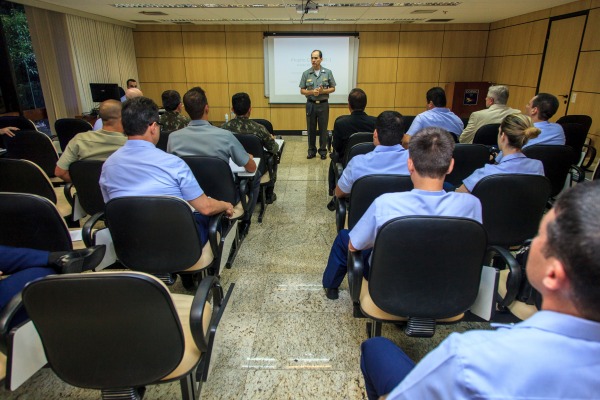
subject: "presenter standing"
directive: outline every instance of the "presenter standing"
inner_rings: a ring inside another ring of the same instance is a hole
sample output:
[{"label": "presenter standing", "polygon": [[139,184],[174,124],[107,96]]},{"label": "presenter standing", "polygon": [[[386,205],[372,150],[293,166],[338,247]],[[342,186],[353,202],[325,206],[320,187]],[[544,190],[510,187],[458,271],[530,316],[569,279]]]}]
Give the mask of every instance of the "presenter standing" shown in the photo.
[{"label": "presenter standing", "polygon": [[317,152],[316,143],[316,134],[318,129],[320,135],[318,152],[322,160],[326,159],[327,151],[326,147],[327,139],[327,131],[329,112],[329,106],[328,101],[329,95],[335,91],[336,84],[331,70],[321,67],[322,57],[322,52],[319,50],[314,50],[311,54],[311,59],[312,67],[303,72],[301,80],[299,85],[301,94],[307,97],[306,109],[308,140],[309,145],[307,159],[311,159],[315,157]]}]

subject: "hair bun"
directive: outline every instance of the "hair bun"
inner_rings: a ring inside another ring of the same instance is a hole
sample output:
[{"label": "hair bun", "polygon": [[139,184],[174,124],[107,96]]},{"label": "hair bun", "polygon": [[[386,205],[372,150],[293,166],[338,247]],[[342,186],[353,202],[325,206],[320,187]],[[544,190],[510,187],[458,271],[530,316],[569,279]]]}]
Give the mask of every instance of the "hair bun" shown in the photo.
[{"label": "hair bun", "polygon": [[530,139],[538,137],[541,132],[542,131],[538,128],[534,126],[533,126],[526,128],[523,133],[528,138],[526,139]]}]

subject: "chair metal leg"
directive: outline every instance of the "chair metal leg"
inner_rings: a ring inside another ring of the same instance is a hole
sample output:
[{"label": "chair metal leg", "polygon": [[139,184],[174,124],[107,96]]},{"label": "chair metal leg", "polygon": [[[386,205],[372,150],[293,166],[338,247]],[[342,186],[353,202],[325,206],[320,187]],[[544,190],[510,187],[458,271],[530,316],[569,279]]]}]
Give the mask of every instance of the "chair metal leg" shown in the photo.
[{"label": "chair metal leg", "polygon": [[140,388],[136,388],[116,389],[102,389],[101,394],[103,400],[140,400],[143,398],[145,391],[145,387]]},{"label": "chair metal leg", "polygon": [[194,371],[192,371],[180,380],[180,384],[182,395],[182,400],[197,400],[199,393],[199,386],[196,380]]},{"label": "chair metal leg", "polygon": [[367,328],[367,332],[368,338],[377,337],[377,336],[381,336],[382,324],[380,321],[376,321],[372,320],[368,322],[367,322],[366,326]]},{"label": "chair metal leg", "polygon": [[258,223],[262,223],[265,212],[267,207],[266,190],[266,186],[262,185],[261,184],[260,189],[261,209],[258,218]]},{"label": "chair metal leg", "polygon": [[408,336],[415,337],[432,337],[435,332],[436,323],[434,319],[426,318],[420,318],[412,317],[408,320],[405,332]]},{"label": "chair metal leg", "polygon": [[242,242],[243,242],[243,237],[241,240],[239,233],[239,224],[238,224],[235,229],[235,237],[226,263],[226,267],[227,269],[231,269],[233,263],[236,257]]}]

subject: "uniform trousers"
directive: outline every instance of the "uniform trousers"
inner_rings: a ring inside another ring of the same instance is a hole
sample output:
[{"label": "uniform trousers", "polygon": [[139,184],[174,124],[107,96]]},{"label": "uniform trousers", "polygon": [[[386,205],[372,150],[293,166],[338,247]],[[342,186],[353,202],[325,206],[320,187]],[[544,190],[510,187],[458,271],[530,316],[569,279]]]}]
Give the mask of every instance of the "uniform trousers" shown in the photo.
[{"label": "uniform trousers", "polygon": [[[324,288],[338,288],[343,281],[347,271],[348,246],[350,239],[349,234],[349,230],[343,228],[338,234],[332,246],[328,260],[328,262],[323,275],[322,282]],[[366,249],[361,252],[362,254],[364,268],[363,269],[363,276],[367,277],[369,270],[369,259],[372,249]]]},{"label": "uniform trousers", "polygon": [[329,115],[329,106],[328,102],[322,102],[318,104],[313,102],[308,101],[306,104],[306,111],[308,135],[308,154],[317,154],[316,141],[316,135],[319,134],[319,146],[318,153],[321,155],[327,155],[327,144],[328,134],[327,130]]},{"label": "uniform trousers", "polygon": [[388,339],[383,337],[374,337],[363,342],[361,346],[361,368],[365,382],[365,386],[369,400],[376,400],[381,396],[385,395],[391,392],[410,372],[414,368],[415,364],[401,349]]}]

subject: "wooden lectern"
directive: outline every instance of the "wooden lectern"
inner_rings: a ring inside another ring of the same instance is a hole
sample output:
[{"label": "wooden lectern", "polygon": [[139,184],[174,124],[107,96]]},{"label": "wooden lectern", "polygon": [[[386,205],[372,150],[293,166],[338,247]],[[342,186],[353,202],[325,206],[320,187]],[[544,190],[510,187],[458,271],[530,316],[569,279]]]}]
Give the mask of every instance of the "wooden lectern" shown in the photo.
[{"label": "wooden lectern", "polygon": [[469,118],[471,113],[485,108],[485,97],[486,99],[488,89],[492,84],[488,82],[454,82],[446,84],[445,89],[447,100],[447,107],[451,109],[455,114],[461,118]]}]

